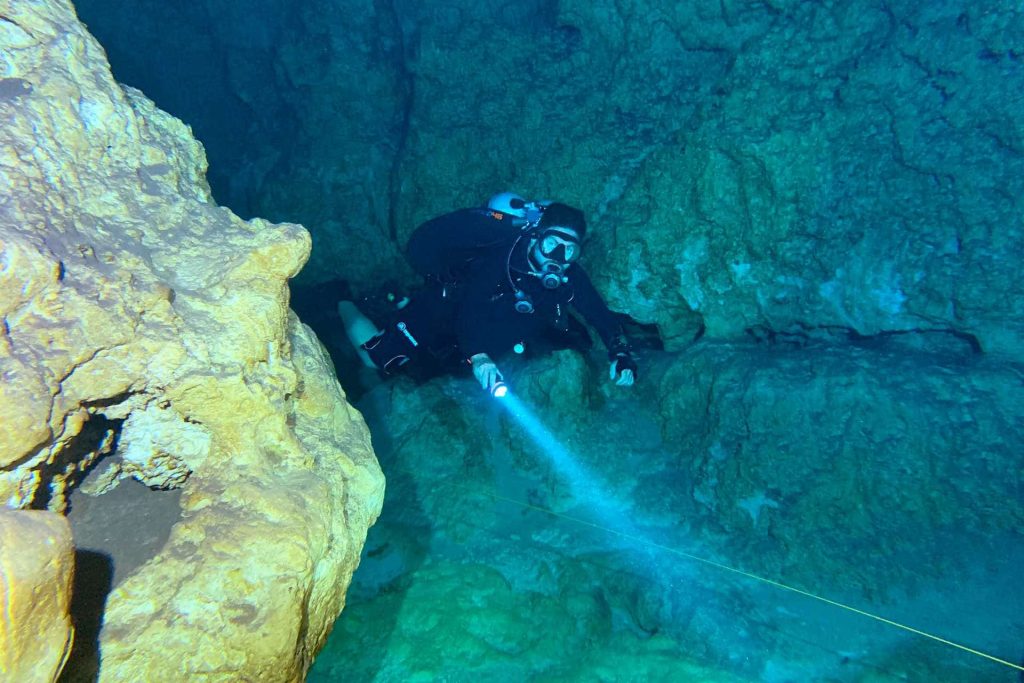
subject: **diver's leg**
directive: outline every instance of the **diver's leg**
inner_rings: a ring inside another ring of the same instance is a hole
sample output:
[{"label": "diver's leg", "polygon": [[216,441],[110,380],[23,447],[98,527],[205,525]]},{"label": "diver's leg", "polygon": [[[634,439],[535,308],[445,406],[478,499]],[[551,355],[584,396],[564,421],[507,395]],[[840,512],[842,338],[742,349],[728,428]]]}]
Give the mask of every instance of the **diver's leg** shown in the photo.
[{"label": "diver's leg", "polygon": [[347,336],[359,357],[366,366],[372,368],[378,368],[362,345],[375,336],[383,333],[365,315],[360,312],[352,301],[338,301],[337,308]]}]

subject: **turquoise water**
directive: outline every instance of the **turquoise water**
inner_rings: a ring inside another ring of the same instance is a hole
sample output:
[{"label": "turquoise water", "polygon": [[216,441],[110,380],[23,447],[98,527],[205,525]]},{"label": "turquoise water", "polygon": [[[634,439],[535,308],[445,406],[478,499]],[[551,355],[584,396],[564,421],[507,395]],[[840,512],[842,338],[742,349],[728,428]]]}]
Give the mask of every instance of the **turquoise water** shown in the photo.
[{"label": "turquoise water", "polygon": [[108,52],[115,75],[191,125],[209,153],[214,197],[241,215],[302,222],[313,234],[313,254],[297,285],[347,282],[346,297],[413,282],[400,250],[418,222],[506,189],[578,203],[591,223],[582,262],[612,306],[651,326],[658,341],[641,350],[639,383],[625,392],[606,385],[603,353],[542,356],[504,366],[513,387],[559,444],[537,443],[467,378],[379,384],[364,394],[331,312],[337,299],[309,297],[296,285],[292,305],[334,351],[340,378],[369,422],[389,487],[383,515],[369,537],[342,616],[309,675],[313,681],[1019,681],[1024,653],[1024,469],[1024,284],[1024,141],[1024,25],[1018,2],[660,3],[656,2],[388,3],[81,0],[77,9]]},{"label": "turquoise water", "polygon": [[[552,415],[552,423],[578,466],[600,482],[581,489],[513,424],[504,410],[475,393],[471,381],[441,380],[421,387],[384,385],[370,392],[359,403],[376,436],[375,448],[390,482],[383,516],[371,533],[344,612],[310,674],[310,681],[474,680],[751,681],[1016,681],[1016,670],[958,648],[784,588],[773,581],[1016,662],[1024,592],[1017,577],[1024,548],[1015,532],[986,540],[952,530],[928,556],[843,529],[843,517],[862,505],[855,499],[839,500],[826,521],[837,533],[801,547],[787,545],[799,525],[820,526],[821,520],[796,518],[796,503],[771,493],[758,505],[743,495],[728,512],[693,502],[701,472],[685,463],[702,459],[662,440],[660,427],[639,396],[608,394],[592,413],[571,421]],[[910,510],[890,509],[881,535],[905,525],[909,534],[919,532]],[[718,519],[735,517],[735,527],[726,530]]]}]

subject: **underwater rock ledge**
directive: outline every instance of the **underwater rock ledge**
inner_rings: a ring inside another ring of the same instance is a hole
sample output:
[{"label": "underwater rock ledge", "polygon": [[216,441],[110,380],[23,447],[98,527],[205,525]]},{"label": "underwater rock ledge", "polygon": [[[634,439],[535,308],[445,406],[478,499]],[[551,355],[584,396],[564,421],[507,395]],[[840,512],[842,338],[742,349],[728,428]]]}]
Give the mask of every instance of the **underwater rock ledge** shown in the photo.
[{"label": "underwater rock ledge", "polygon": [[185,680],[201,672],[205,680],[300,681],[340,610],[367,531],[380,512],[384,483],[362,417],[349,406],[318,340],[288,309],[288,283],[310,254],[309,234],[299,225],[243,220],[213,203],[205,178],[206,154],[185,125],[158,109],[139,92],[115,83],[102,49],[76,18],[69,2],[19,3],[0,0],[0,184],[11,189],[0,201],[0,499],[10,508],[44,507],[63,513],[67,495],[89,467],[120,445],[132,444],[130,461],[111,455],[100,492],[126,475],[155,486],[181,486],[182,515],[161,552],[115,587],[107,599],[100,639],[99,681]]}]

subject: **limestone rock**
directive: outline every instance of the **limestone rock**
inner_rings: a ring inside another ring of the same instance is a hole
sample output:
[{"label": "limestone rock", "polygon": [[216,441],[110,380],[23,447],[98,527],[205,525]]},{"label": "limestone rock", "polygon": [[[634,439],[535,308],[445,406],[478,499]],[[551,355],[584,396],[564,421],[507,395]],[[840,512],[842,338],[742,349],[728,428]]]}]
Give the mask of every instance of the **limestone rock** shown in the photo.
[{"label": "limestone rock", "polygon": [[[793,349],[737,345],[700,344],[667,364],[650,367],[643,400],[659,402],[655,414],[672,455],[658,465],[666,469],[680,468],[689,484],[686,495],[673,498],[676,514],[698,522],[699,533],[727,536],[733,556],[758,572],[789,577],[811,587],[834,581],[874,594],[961,569],[959,553],[945,549],[976,543],[983,548],[1024,525],[1024,503],[1018,493],[1024,482],[1018,456],[1024,441],[1021,418],[1024,394],[1017,369],[982,357],[954,359],[925,353],[909,354],[899,350],[816,347]],[[928,556],[928,563],[900,561]]]},{"label": "limestone rock", "polygon": [[49,683],[56,680],[71,650],[73,631],[68,613],[71,596],[71,583],[74,570],[74,553],[69,525],[63,517],[46,511],[16,511],[0,507],[0,603],[4,617],[0,621],[0,680],[27,683]]},{"label": "limestone rock", "polygon": [[150,404],[144,409],[131,412],[123,424],[119,445],[120,467],[121,476],[133,476],[149,486],[161,488],[175,488],[181,486],[192,472],[201,467],[209,453],[211,436],[205,428],[188,422],[172,411]]},{"label": "limestone rock", "polygon": [[[779,331],[830,326],[866,336],[888,331],[947,330],[973,336],[981,348],[1020,357],[1020,281],[1010,271],[1021,255],[1019,185],[1024,158],[1014,141],[1016,126],[995,124],[1012,119],[1020,97],[1003,97],[1009,77],[1002,64],[1001,39],[987,26],[1002,25],[1006,35],[1024,35],[1019,19],[1008,7],[985,17],[967,5],[934,11],[905,3],[866,12],[851,2],[831,6],[794,5],[781,22],[767,16],[768,9],[749,6],[733,16],[676,18],[675,29],[703,37],[704,49],[724,49],[731,62],[678,146],[657,147],[629,173],[625,191],[609,207],[607,222],[614,230],[595,230],[604,286],[621,305],[660,325],[671,344],[687,342],[699,328],[712,337],[736,337],[759,324]],[[723,22],[751,35],[738,51],[716,43]],[[669,60],[671,51],[656,50],[656,60]],[[1011,293],[1006,298],[990,296],[996,290]]]},{"label": "limestone rock", "polygon": [[183,514],[163,552],[120,585],[109,598],[101,638],[101,681],[184,680],[201,670],[208,680],[299,680],[339,611],[366,532],[380,510],[383,482],[362,418],[349,407],[317,340],[288,310],[288,280],[300,270],[310,250],[309,234],[299,225],[243,220],[213,203],[204,178],[206,156],[185,125],[159,110],[138,91],[119,86],[112,78],[102,50],[75,17],[69,2],[0,2],[0,185],[11,189],[0,200],[0,500],[12,507],[44,504],[61,512],[68,488],[122,436],[121,470],[153,485],[183,487]]}]

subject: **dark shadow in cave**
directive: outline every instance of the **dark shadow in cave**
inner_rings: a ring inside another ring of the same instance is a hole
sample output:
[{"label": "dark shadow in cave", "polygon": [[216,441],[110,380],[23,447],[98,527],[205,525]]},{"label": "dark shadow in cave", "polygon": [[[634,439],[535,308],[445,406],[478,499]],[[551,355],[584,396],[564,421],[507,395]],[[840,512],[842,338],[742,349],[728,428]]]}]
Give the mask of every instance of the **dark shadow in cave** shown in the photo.
[{"label": "dark shadow in cave", "polygon": [[[90,458],[96,458],[84,471],[73,473],[67,480],[67,518],[71,526],[75,550],[75,570],[70,611],[75,630],[75,637],[71,653],[59,680],[63,683],[90,683],[97,679],[99,662],[99,638],[107,598],[111,590],[130,573],[159,553],[180,515],[180,491],[155,491],[135,480],[125,480],[103,495],[89,496],[77,487],[89,474],[100,470],[115,458],[122,420],[114,420],[97,414],[92,416],[80,431],[40,473],[41,483],[32,504],[34,509],[46,509],[53,501],[52,480]],[[104,400],[94,405],[113,405],[126,397],[120,396]],[[94,456],[114,450],[115,455]]]},{"label": "dark shadow in cave", "polygon": [[71,609],[71,616],[76,629],[75,643],[61,679],[61,683],[79,683],[96,680],[98,669],[99,636],[107,598],[110,592],[135,570],[158,554],[169,536],[172,527],[180,518],[180,490],[156,490],[132,479],[126,479],[105,494],[93,497],[76,489],[69,494],[69,509],[67,517],[71,525],[76,551],[76,567]]},{"label": "dark shadow in cave", "polygon": [[76,489],[69,497],[69,511],[67,516],[72,528],[76,549],[99,552],[109,556],[112,564],[112,579],[114,587],[137,568],[158,554],[169,536],[172,527],[180,518],[180,489],[166,490],[153,489],[133,479],[125,479],[110,491],[98,496],[91,496]]},{"label": "dark shadow in cave", "polygon": [[[312,329],[329,354],[334,366],[335,374],[351,403],[357,402],[378,379],[377,372],[364,366],[349,344],[343,324],[337,311],[337,303],[342,300],[357,300],[348,283],[341,280],[332,280],[305,287],[295,283],[290,284],[291,293],[290,306],[302,322]],[[371,312],[370,317],[376,318]]]},{"label": "dark shadow in cave", "polygon": [[[97,453],[105,453],[116,448],[116,442],[120,432],[122,420],[112,420],[102,415],[97,414],[91,416],[76,435],[65,445],[52,461],[39,468],[40,484],[37,488],[30,507],[39,510],[49,509],[52,499],[52,483],[55,477],[68,471],[72,464],[78,464]],[[71,490],[102,460],[102,456],[95,459],[85,470],[71,475],[67,482],[67,490]]]},{"label": "dark shadow in cave", "polygon": [[98,678],[99,656],[99,637],[107,597],[112,587],[113,568],[111,557],[101,552],[89,550],[75,550],[75,571],[70,611],[75,631],[72,649],[58,683],[90,683]]},{"label": "dark shadow in cave", "polygon": [[873,351],[940,355],[952,358],[967,359],[981,355],[984,351],[977,337],[969,333],[943,328],[928,328],[897,330],[885,330],[872,334],[862,334],[850,327],[835,325],[811,325],[798,322],[785,329],[774,329],[766,325],[756,325],[746,329],[746,334],[759,345],[803,348],[816,344],[843,346],[848,345]]},{"label": "dark shadow in cave", "polygon": [[[276,38],[287,24],[292,7],[286,2],[261,2],[242,6],[229,3],[194,3],[181,0],[75,0],[76,12],[107,53],[115,80],[139,89],[159,107],[190,125],[203,144],[210,164],[206,175],[216,201],[246,219],[255,215],[255,194],[259,189],[258,153],[261,147],[272,147],[287,153],[297,124],[291,101],[266,85],[274,67]],[[225,17],[264,31],[245,34],[245,39],[233,46],[226,44],[231,34]],[[211,17],[211,7],[225,14]]]}]

